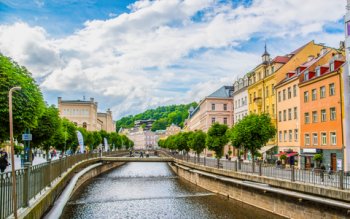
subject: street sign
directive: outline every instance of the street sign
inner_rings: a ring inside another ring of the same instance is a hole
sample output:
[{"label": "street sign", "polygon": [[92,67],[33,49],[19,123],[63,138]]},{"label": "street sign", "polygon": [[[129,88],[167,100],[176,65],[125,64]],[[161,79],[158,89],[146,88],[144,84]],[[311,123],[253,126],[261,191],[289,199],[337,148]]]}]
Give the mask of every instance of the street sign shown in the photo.
[{"label": "street sign", "polygon": [[25,141],[32,141],[32,134],[22,134],[22,140]]}]

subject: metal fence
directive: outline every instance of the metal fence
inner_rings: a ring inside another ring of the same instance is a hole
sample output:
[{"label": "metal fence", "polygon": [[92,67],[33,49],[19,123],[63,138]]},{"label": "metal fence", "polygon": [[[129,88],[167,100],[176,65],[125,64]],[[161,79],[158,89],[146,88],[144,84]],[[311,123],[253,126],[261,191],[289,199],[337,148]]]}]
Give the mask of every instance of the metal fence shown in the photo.
[{"label": "metal fence", "polygon": [[[90,153],[86,154],[78,154],[62,158],[37,165],[24,167],[15,171],[16,177],[17,205],[18,209],[28,206],[30,200],[38,196],[65,172],[67,171],[76,164],[85,160],[98,157],[100,153]],[[8,172],[0,174],[0,219],[7,218],[14,212],[12,194],[12,172]],[[103,156],[110,156],[114,155],[125,154],[125,152],[117,151],[110,152],[103,152]]]},{"label": "metal fence", "polygon": [[299,182],[340,189],[350,189],[350,174],[346,172],[340,171],[331,171],[313,170],[309,170],[297,169],[293,166],[287,168],[270,164],[265,164],[260,162],[256,162],[253,169],[252,163],[248,163],[240,162],[237,160],[232,161],[228,160],[224,160],[220,159],[219,165],[217,159],[209,158],[197,157],[186,155],[182,155],[166,151],[167,154],[181,160],[201,165],[210,167],[219,168],[226,170],[239,172],[262,176],[286,180],[294,182]]}]

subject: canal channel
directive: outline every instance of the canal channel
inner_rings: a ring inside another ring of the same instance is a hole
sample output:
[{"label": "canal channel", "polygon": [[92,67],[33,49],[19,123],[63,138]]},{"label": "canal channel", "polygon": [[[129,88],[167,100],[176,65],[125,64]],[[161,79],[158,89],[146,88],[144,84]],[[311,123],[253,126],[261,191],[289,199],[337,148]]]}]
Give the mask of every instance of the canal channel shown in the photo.
[{"label": "canal channel", "polygon": [[82,218],[144,218],[148,219],[159,218],[199,218],[203,219],[220,218],[280,218],[280,217],[254,207],[207,191],[178,177],[172,172],[167,163],[142,163],[132,162],[124,165],[90,180],[78,189],[73,195],[67,204],[61,217],[69,219]]}]

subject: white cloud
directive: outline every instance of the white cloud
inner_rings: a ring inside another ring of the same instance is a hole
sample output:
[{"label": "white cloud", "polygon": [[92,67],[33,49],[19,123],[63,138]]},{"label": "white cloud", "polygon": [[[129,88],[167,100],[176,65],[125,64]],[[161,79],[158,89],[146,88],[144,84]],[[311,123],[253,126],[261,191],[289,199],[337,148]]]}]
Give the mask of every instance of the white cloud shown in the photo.
[{"label": "white cloud", "polygon": [[[42,27],[30,26],[23,22],[0,26],[0,51],[28,68],[38,80],[44,92],[59,92],[63,98],[79,98],[81,93],[91,95],[100,103],[101,109],[111,108],[116,119],[123,115],[136,113],[148,108],[166,104],[181,103],[199,100],[221,86],[231,84],[236,77],[240,76],[258,64],[263,45],[257,45],[254,54],[237,50],[240,44],[249,42],[254,47],[254,38],[277,39],[273,52],[290,51],[312,39],[316,39],[331,45],[338,45],[341,34],[324,33],[323,29],[325,25],[334,24],[340,20],[346,3],[339,1],[319,0],[316,5],[314,0],[282,0],[278,1],[264,0],[257,0],[249,7],[239,6],[234,9],[230,3],[222,3],[212,0],[177,0],[155,1],[143,0],[130,5],[131,12],[122,14],[104,21],[100,20],[86,21],[84,28],[65,38],[53,38]],[[283,49],[278,48],[282,39],[289,43],[282,43]],[[200,11],[202,17],[197,16]],[[48,101],[54,103],[56,99]]]}]

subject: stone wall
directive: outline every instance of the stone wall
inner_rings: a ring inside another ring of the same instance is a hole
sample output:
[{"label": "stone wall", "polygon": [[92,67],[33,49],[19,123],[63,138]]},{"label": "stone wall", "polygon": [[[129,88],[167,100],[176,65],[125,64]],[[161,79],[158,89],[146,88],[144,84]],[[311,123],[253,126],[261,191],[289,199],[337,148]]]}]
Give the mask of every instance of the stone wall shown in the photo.
[{"label": "stone wall", "polygon": [[[44,214],[48,211],[67,185],[72,177],[78,172],[86,167],[100,161],[100,158],[93,159],[87,160],[78,164],[71,169],[66,172],[61,178],[54,182],[50,189],[44,192],[45,193],[27,208],[23,211],[19,213],[18,217],[20,218],[37,219],[42,218]],[[77,183],[76,188],[85,182],[89,179],[109,170],[115,167],[122,165],[120,162],[116,162],[112,163],[106,163],[103,165],[98,167],[91,170],[80,178]]]},{"label": "stone wall", "polygon": [[263,190],[250,187],[243,186],[240,184],[221,180],[213,174],[201,174],[200,171],[193,171],[193,169],[174,164],[170,165],[173,170],[178,176],[191,182],[203,188],[208,190],[248,204],[275,214],[289,218],[348,218],[347,209],[343,209],[327,205],[305,200],[301,200],[297,198],[271,192],[267,192]]}]

